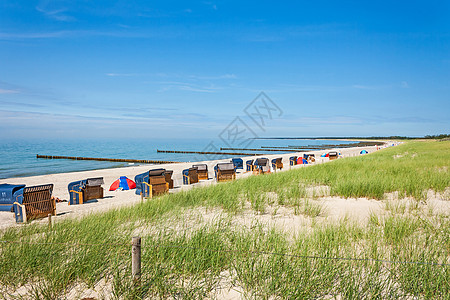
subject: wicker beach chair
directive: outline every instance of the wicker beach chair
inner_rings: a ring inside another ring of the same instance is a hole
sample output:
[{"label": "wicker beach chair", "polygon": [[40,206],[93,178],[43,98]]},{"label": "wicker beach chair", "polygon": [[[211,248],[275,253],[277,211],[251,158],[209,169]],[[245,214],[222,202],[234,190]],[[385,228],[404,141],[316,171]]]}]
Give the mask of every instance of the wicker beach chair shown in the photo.
[{"label": "wicker beach chair", "polygon": [[24,184],[18,185],[4,184],[0,184],[0,211],[5,211],[14,212],[13,208],[14,200],[13,194],[20,189],[25,187],[25,185]]},{"label": "wicker beach chair", "polygon": [[253,171],[253,161],[255,160],[247,160],[246,163],[246,172],[248,172]]},{"label": "wicker beach chair", "polygon": [[141,195],[143,192],[143,188],[144,182],[149,182],[149,171],[148,171],[141,174],[136,175],[134,179],[135,183],[136,183],[135,194],[137,195]]},{"label": "wicker beach chair", "polygon": [[240,158],[232,158],[231,162],[233,163],[235,170],[239,169],[243,169],[243,160]]},{"label": "wicker beach chair", "polygon": [[198,180],[208,180],[209,176],[208,175],[208,168],[207,164],[197,164],[192,166],[195,168],[197,168]]},{"label": "wicker beach chair", "polygon": [[169,189],[169,183],[166,182],[166,179],[165,174],[166,170],[164,169],[155,169],[149,171],[149,181],[148,183],[149,187],[148,187],[150,191],[151,188],[151,193],[150,197],[162,194],[168,193]]},{"label": "wicker beach chair", "polygon": [[191,168],[183,170],[182,172],[183,178],[183,184],[188,185],[196,183],[198,183],[198,169],[195,167],[191,167]]},{"label": "wicker beach chair", "polygon": [[272,167],[275,172],[278,168],[280,171],[283,167],[282,158],[274,158],[276,159],[272,159]]},{"label": "wicker beach chair", "polygon": [[174,182],[172,178],[173,172],[173,170],[166,170],[165,173],[165,179],[166,181],[169,185],[169,189],[173,189],[174,187]]},{"label": "wicker beach chair", "polygon": [[69,197],[70,195],[68,204],[71,205],[78,204],[82,204],[89,200],[103,198],[103,189],[101,185],[105,183],[102,176],[97,178],[90,178],[83,180],[73,182],[68,185]]},{"label": "wicker beach chair", "polygon": [[140,195],[143,197],[147,197],[151,198],[154,196],[162,194],[167,193],[169,189],[169,184],[166,180],[165,174],[166,170],[161,168],[162,169],[154,169],[144,173],[135,176],[136,188],[136,194]]},{"label": "wicker beach chair", "polygon": [[215,166],[214,171],[215,169],[215,175],[217,182],[228,181],[235,180],[236,178],[236,174],[235,169],[233,163],[219,163]]},{"label": "wicker beach chair", "polygon": [[13,197],[14,201],[13,206],[15,217],[17,223],[25,223],[29,220],[46,217],[50,214],[55,216],[56,212],[56,205],[55,201],[51,196],[53,188],[53,184],[48,184],[39,186],[23,187],[18,189],[14,192]]},{"label": "wicker beach chair", "polygon": [[334,151],[333,152],[329,152],[328,154],[329,158],[329,160],[333,160],[338,158],[338,154],[339,156],[338,152]]},{"label": "wicker beach chair", "polygon": [[291,166],[297,165],[297,156],[293,156],[289,158],[290,167]]},{"label": "wicker beach chair", "polygon": [[268,158],[259,158],[255,160],[254,165],[253,172],[255,175],[260,174],[270,173],[270,169],[269,160]]}]

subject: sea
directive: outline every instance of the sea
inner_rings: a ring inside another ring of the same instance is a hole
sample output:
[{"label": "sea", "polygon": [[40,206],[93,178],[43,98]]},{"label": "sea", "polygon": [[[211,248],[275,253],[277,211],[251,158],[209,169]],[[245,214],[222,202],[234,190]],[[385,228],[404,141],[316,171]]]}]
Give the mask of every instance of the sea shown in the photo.
[{"label": "sea", "polygon": [[72,140],[12,139],[3,139],[0,145],[0,179],[16,177],[25,177],[39,175],[122,167],[140,165],[135,163],[57,159],[48,159],[36,158],[37,154],[43,155],[106,158],[131,159],[188,162],[239,157],[235,155],[216,155],[173,153],[158,153],[157,149],[164,150],[213,152],[220,151],[220,148],[232,146],[236,148],[242,147],[248,149],[258,149],[258,151],[230,150],[224,150],[224,152],[236,152],[251,153],[274,154],[284,152],[269,152],[260,147],[316,146],[321,145],[358,143],[353,141],[305,139],[260,139],[248,140],[230,145],[227,141],[219,139],[134,139],[77,139]]}]

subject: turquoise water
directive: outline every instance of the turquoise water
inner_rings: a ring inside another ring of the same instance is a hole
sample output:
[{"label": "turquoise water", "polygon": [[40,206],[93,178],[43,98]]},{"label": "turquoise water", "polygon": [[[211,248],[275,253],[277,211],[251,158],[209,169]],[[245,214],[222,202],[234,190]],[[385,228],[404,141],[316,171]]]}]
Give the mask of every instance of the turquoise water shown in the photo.
[{"label": "turquoise water", "polygon": [[[179,161],[196,161],[231,157],[226,155],[222,156],[211,155],[157,153],[156,149],[169,150],[206,151],[214,151],[208,145],[212,142],[216,148],[229,147],[218,139],[162,139],[132,140],[115,139],[105,140],[91,140],[75,139],[71,140],[3,140],[0,146],[0,179],[15,177],[22,177],[47,174],[130,166],[126,163],[91,161],[37,159],[35,154],[49,155],[115,158]],[[318,140],[294,140],[290,139],[280,140],[254,140],[247,148],[260,148],[260,146],[266,146],[315,145],[349,143],[353,142]],[[265,152],[269,154],[274,154],[282,152]],[[265,153],[263,149],[258,153]],[[232,152],[246,152],[237,150]]]}]

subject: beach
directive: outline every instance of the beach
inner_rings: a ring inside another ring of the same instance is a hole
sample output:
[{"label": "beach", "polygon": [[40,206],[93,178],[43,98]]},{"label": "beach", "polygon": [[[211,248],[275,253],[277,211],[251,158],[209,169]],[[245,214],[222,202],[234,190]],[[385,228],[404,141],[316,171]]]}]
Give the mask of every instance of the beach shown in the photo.
[{"label": "beach", "polygon": [[[69,196],[68,189],[68,183],[89,178],[100,177],[104,177],[104,198],[89,201],[82,205],[68,205],[67,201],[60,202],[56,204],[56,216],[52,217],[53,223],[68,218],[80,218],[85,215],[105,211],[135,204],[141,202],[141,197],[135,194],[135,190],[119,191],[109,191],[110,185],[121,176],[125,176],[133,180],[135,176],[152,169],[163,168],[169,170],[173,170],[174,189],[170,189],[170,193],[175,193],[198,187],[217,183],[214,177],[214,166],[220,162],[229,162],[231,159],[223,159],[219,160],[155,165],[145,165],[77,172],[63,173],[24,177],[1,179],[0,183],[17,184],[24,184],[27,186],[32,186],[46,184],[54,184],[52,195],[62,200],[68,200]],[[293,153],[264,155],[264,156],[270,159],[282,157],[283,171],[293,168],[307,167],[316,164],[325,163],[329,161],[329,157],[320,157],[321,155],[332,151],[336,151],[340,153],[340,158],[359,156],[361,150],[367,150],[369,154],[374,152],[383,147],[380,142],[379,146],[340,148]],[[200,181],[198,183],[190,185],[183,185],[182,178],[182,170],[200,163],[208,164],[209,179]],[[289,157],[294,156],[301,156],[305,153],[310,153],[315,155],[316,159],[316,163],[305,165],[289,166]],[[13,213],[0,211],[0,230],[12,226],[23,226],[15,222]],[[364,211],[369,211],[369,209],[376,209],[377,203],[364,203],[361,201],[358,203]],[[251,175],[251,172],[245,172],[245,169],[237,172],[237,179],[243,178]],[[347,211],[355,211],[355,208],[348,201],[349,209],[345,209],[339,208],[344,215]],[[244,162],[244,169],[246,160],[253,159],[262,156],[247,156],[242,158]],[[48,222],[47,219],[31,221],[41,223]],[[336,205],[341,207],[343,203],[335,199]],[[392,145],[394,142],[386,142],[385,145]]]},{"label": "beach", "polygon": [[[398,273],[420,272],[424,264],[433,264],[433,272],[419,275],[433,282],[449,263],[449,257],[443,248],[450,211],[450,190],[447,183],[444,188],[420,190],[419,184],[425,177],[437,182],[429,173],[419,174],[425,149],[446,147],[437,143],[405,143],[397,148],[398,142],[387,142],[381,146],[342,148],[282,154],[263,155],[269,159],[282,157],[283,169],[275,171],[277,175],[257,175],[239,169],[235,183],[217,183],[214,177],[214,165],[230,159],[160,165],[148,165],[7,179],[0,182],[33,185],[54,183],[53,197],[68,200],[67,184],[73,181],[96,177],[104,177],[104,198],[69,206],[67,202],[57,202],[56,216],[51,218],[58,226],[47,227],[48,218],[27,222],[45,226],[32,226],[15,223],[12,212],[0,212],[1,230],[5,232],[5,262],[21,254],[21,266],[13,266],[18,270],[27,266],[28,262],[49,268],[50,274],[32,268],[27,274],[36,278],[36,271],[43,279],[28,279],[22,283],[4,284],[0,290],[11,298],[31,295],[36,287],[67,299],[114,299],[114,295],[128,293],[127,286],[132,282],[128,273],[131,237],[142,237],[145,272],[141,279],[152,290],[144,293],[149,299],[156,295],[170,297],[186,290],[204,288],[206,292],[193,292],[211,299],[242,299],[254,295],[265,295],[265,282],[254,277],[256,268],[284,288],[280,295],[292,295],[291,289],[301,285],[305,275],[315,288],[330,278],[323,292],[329,294],[336,281],[353,287],[353,277],[345,272],[349,269],[364,273],[376,272],[374,277],[357,276],[358,280],[367,286],[360,293],[365,294],[375,286],[387,289],[384,282],[408,284],[398,279]],[[136,175],[158,167],[173,170],[174,189],[170,189],[171,196],[143,199],[133,191],[108,191],[109,187],[120,175],[133,179]],[[207,163],[210,178],[191,185],[182,185],[182,170],[199,163]],[[438,176],[447,172],[447,162],[434,153],[428,162]],[[405,193],[405,188],[385,189],[402,177],[406,178],[406,189],[413,183],[423,194]],[[290,156],[300,157],[304,154],[315,154],[315,163],[289,166]],[[425,251],[430,255],[423,257],[423,241],[438,229],[444,232],[435,236]],[[426,290],[430,295],[446,293],[446,281],[440,280],[437,288]],[[412,270],[397,270],[398,263],[410,260]],[[336,161],[320,155],[335,151],[341,154]],[[322,172],[327,180],[310,180]],[[381,184],[383,194],[370,194]],[[81,274],[75,279],[63,277],[77,272]],[[3,272],[14,275],[5,263]],[[120,208],[124,210],[108,214],[101,213]],[[93,281],[83,281],[84,271]],[[162,281],[162,285],[153,285],[155,278]],[[353,186],[353,193],[347,193],[348,186]],[[340,184],[347,189],[336,191]],[[197,271],[201,280],[193,279]],[[241,157],[245,161],[256,157]],[[25,247],[17,247],[15,243],[22,243]],[[55,282],[55,286],[46,286],[50,282]],[[47,255],[36,255],[40,250]],[[186,272],[184,277],[175,272]],[[400,296],[403,290],[394,290]],[[355,176],[364,181],[354,181]],[[338,290],[337,296],[345,295]],[[360,154],[365,149],[369,154]],[[284,172],[294,169],[299,172]]]}]

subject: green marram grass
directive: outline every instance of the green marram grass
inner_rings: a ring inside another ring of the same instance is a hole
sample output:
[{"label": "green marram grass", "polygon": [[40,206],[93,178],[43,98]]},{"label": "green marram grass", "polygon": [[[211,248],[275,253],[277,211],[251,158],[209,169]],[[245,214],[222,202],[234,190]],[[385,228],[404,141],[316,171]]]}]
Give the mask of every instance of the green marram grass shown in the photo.
[{"label": "green marram grass", "polygon": [[[448,167],[450,146],[448,142],[411,142],[366,156],[339,160],[325,164],[264,176],[255,176],[250,178],[156,198],[138,205],[88,216],[78,220],[67,219],[56,223],[51,231],[45,226],[34,223],[4,230],[0,234],[0,252],[0,296],[9,299],[16,289],[28,285],[27,299],[50,299],[63,298],[71,288],[77,285],[92,287],[103,279],[110,283],[114,299],[174,298],[195,299],[215,296],[221,286],[238,288],[247,298],[314,299],[340,297],[345,299],[364,298],[404,298],[443,299],[450,294],[450,222],[448,216],[417,211],[411,215],[406,209],[396,207],[386,211],[386,215],[371,215],[366,224],[356,224],[346,219],[336,222],[315,222],[296,235],[255,221],[251,227],[239,226],[234,219],[248,209],[264,214],[268,206],[286,206],[310,219],[325,214],[319,200],[309,197],[308,185],[328,185],[333,195],[383,198],[386,192],[398,191],[404,195],[422,199],[429,188],[442,193],[449,185]],[[142,236],[142,275],[139,284],[134,284],[131,275],[131,236]],[[190,220],[189,213],[197,209],[206,210],[220,209],[224,214],[210,222]],[[176,230],[173,225],[187,221],[188,226]]]},{"label": "green marram grass", "polygon": [[324,184],[330,186],[332,195],[348,197],[366,197],[378,199],[382,199],[385,193],[399,191],[402,195],[422,199],[426,198],[426,193],[429,189],[442,193],[450,184],[449,166],[450,162],[450,141],[440,141],[438,142],[408,142],[402,145],[382,150],[370,155],[344,159],[328,164],[319,165],[313,168],[304,168],[298,174],[299,178],[304,178],[310,182]]}]

